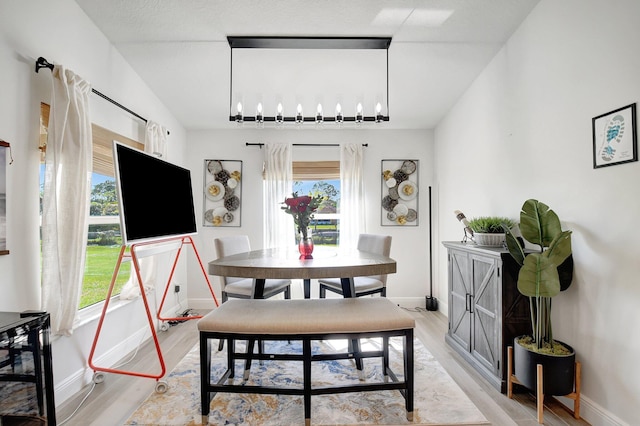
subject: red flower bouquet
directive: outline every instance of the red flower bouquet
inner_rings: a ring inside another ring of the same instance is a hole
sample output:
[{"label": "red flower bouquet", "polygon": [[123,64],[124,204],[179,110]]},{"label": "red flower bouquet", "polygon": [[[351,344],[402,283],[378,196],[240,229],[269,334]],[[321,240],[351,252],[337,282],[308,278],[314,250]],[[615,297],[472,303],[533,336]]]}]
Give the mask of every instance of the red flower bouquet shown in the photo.
[{"label": "red flower bouquet", "polygon": [[283,204],[282,210],[291,215],[292,215],[298,232],[301,233],[303,238],[307,239],[307,230],[315,212],[324,199],[324,196],[309,196],[311,195],[298,196],[297,191],[292,194],[294,198],[286,198]]}]

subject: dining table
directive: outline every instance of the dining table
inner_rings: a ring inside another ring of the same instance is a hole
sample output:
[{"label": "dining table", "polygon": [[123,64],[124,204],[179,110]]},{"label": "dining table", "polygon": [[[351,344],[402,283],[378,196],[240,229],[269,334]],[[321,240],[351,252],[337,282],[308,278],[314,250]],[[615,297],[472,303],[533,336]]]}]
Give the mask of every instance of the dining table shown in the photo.
[{"label": "dining table", "polygon": [[310,298],[310,279],[335,278],[340,278],[344,297],[355,297],[354,277],[396,273],[396,261],[388,256],[357,250],[344,250],[337,247],[316,246],[311,258],[306,258],[298,253],[297,248],[272,248],[255,250],[235,254],[219,258],[208,263],[208,271],[210,275],[231,277],[252,278],[254,281],[252,297],[258,299],[263,299],[265,280],[270,279],[302,279],[304,284],[304,295],[306,299]]}]

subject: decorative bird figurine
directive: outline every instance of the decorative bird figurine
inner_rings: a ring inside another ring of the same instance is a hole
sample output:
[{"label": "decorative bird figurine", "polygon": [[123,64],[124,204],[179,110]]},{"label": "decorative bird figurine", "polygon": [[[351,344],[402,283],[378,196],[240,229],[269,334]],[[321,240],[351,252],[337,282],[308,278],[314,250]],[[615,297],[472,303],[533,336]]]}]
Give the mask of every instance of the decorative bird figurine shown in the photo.
[{"label": "decorative bird figurine", "polygon": [[462,242],[466,242],[468,238],[473,239],[474,234],[472,229],[470,228],[469,223],[464,213],[459,210],[455,210],[454,213],[456,217],[464,226],[465,235],[462,241]]}]

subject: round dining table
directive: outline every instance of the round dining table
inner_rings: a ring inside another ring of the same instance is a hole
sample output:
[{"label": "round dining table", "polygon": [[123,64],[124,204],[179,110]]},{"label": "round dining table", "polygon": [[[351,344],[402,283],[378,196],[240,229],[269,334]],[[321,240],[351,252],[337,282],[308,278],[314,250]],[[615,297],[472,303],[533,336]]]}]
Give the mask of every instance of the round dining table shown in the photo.
[{"label": "round dining table", "polygon": [[266,279],[302,279],[304,283],[304,298],[310,298],[310,279],[340,278],[344,297],[355,297],[355,291],[353,277],[390,274],[396,272],[396,261],[390,257],[368,252],[356,250],[343,250],[333,247],[316,246],[311,259],[302,258],[296,249],[286,248],[275,248],[255,250],[222,257],[208,263],[208,271],[210,275],[231,277],[254,278],[253,297],[259,299],[263,298],[264,285]]}]

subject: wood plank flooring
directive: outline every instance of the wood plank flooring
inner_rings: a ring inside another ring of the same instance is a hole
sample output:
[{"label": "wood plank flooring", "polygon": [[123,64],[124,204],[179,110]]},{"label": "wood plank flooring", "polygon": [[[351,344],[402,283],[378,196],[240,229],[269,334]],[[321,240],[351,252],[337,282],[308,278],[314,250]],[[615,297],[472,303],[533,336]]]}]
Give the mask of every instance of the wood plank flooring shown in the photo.
[{"label": "wood plank flooring", "polygon": [[[422,309],[408,310],[416,319],[416,336],[424,344],[450,375],[493,425],[504,426],[510,425],[529,426],[537,425],[535,398],[527,392],[514,395],[514,399],[509,399],[492,387],[456,353],[445,343],[444,338],[447,328],[447,317],[437,312],[430,312]],[[107,426],[122,425],[138,406],[154,391],[155,380],[119,374],[105,374],[105,382],[95,385],[91,384],[57,408],[58,425]],[[160,341],[167,370],[169,373],[197,341],[196,320],[190,320],[173,326],[166,332],[160,332],[158,336]],[[552,398],[545,401],[544,424],[550,426],[576,426],[589,425],[583,420],[577,420],[558,402]],[[135,358],[125,366],[129,371],[148,371],[144,366],[150,362],[156,362],[156,355],[152,343],[142,345]]]}]

